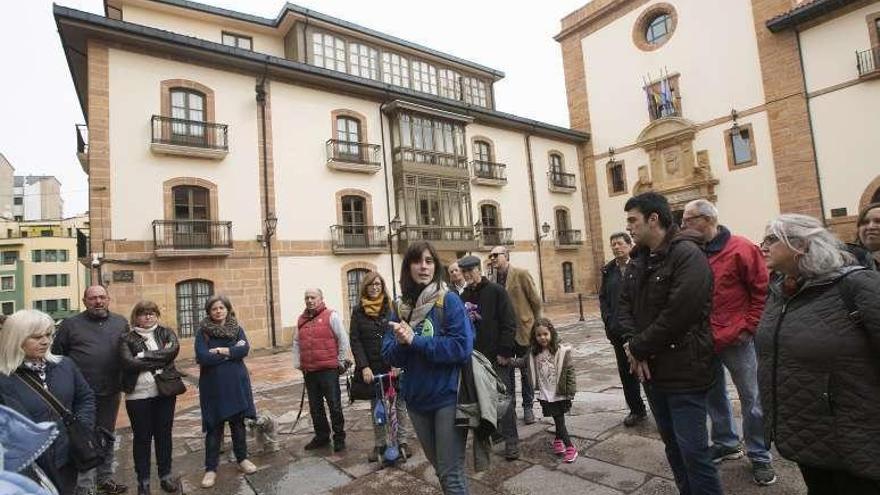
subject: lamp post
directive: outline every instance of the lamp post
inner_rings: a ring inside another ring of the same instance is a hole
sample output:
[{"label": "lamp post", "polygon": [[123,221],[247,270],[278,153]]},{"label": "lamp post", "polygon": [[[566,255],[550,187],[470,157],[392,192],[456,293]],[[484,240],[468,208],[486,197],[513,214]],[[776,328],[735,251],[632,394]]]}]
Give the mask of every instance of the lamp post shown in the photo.
[{"label": "lamp post", "polygon": [[[539,256],[539,261],[538,265],[539,271],[539,277],[541,281],[540,288],[542,302],[546,303],[545,286],[543,271],[542,261]],[[549,223],[545,221],[541,226],[541,232],[538,236],[537,244],[540,247],[541,238],[542,239],[548,236],[551,229],[551,227]]]},{"label": "lamp post", "polygon": [[274,305],[274,287],[273,276],[272,253],[272,238],[276,231],[278,218],[271,212],[264,221],[264,229],[265,233],[264,237],[267,249],[267,262],[268,280],[269,288],[268,292],[269,312],[271,339],[271,343],[273,348],[277,346],[276,335],[276,331]]},{"label": "lamp post", "polygon": [[398,215],[396,215],[389,223],[388,242],[391,270],[391,280],[393,299],[397,300],[396,284],[398,282],[394,279],[396,278],[394,264],[394,250],[392,241],[394,237],[399,236],[402,223]]}]

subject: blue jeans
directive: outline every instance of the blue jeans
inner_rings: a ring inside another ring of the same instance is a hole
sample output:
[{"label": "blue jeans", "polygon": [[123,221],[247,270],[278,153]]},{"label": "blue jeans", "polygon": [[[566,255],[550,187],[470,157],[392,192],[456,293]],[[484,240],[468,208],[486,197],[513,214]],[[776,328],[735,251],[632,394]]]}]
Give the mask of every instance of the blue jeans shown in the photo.
[{"label": "blue jeans", "polygon": [[408,412],[415,432],[422,446],[424,453],[434,468],[445,495],[453,495],[468,494],[467,478],[465,474],[465,452],[467,429],[455,426],[456,405],[451,405],[434,411],[424,412],[417,412],[410,408]]},{"label": "blue jeans", "polygon": [[646,394],[661,437],[665,445],[665,452],[677,486],[681,495],[723,495],[718,473],[711,459],[708,443],[708,433],[706,423],[706,393],[671,393],[660,391],[649,384],[645,384]]},{"label": "blue jeans", "polygon": [[757,380],[757,364],[754,342],[752,338],[748,342],[731,345],[721,351],[716,360],[716,384],[709,392],[707,405],[711,422],[711,444],[732,447],[738,446],[740,441],[737,431],[730,402],[728,398],[724,370],[725,366],[730,373],[741,402],[743,438],[748,456],[752,462],[771,462],[771,456],[764,439],[763,413],[760,402]]},{"label": "blue jeans", "polygon": [[494,362],[493,367],[498,376],[504,384],[510,397],[510,406],[501,418],[498,425],[505,442],[506,453],[519,453],[518,445],[519,441],[516,419],[515,406],[515,377],[514,368],[509,366],[501,366]]}]

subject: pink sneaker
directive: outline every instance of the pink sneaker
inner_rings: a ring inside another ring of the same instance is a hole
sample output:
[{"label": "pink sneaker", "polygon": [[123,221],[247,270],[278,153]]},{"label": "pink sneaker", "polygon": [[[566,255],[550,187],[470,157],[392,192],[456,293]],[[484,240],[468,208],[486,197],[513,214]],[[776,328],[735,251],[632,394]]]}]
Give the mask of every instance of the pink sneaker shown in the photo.
[{"label": "pink sneaker", "polygon": [[566,449],[564,444],[562,440],[560,439],[555,439],[552,443],[552,447],[555,455],[562,455],[564,454]]},{"label": "pink sneaker", "polygon": [[563,462],[568,463],[572,463],[576,460],[578,456],[578,452],[576,447],[573,445],[565,448],[565,452]]}]

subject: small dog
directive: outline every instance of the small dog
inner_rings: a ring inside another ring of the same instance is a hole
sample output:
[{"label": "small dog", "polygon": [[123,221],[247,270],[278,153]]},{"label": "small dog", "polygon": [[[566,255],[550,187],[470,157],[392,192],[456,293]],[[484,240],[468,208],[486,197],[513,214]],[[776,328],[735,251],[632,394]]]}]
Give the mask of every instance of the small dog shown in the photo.
[{"label": "small dog", "polygon": [[272,415],[261,415],[255,419],[245,418],[245,424],[249,436],[254,439],[257,446],[264,453],[280,451],[280,447],[277,435],[278,425],[277,421]]}]

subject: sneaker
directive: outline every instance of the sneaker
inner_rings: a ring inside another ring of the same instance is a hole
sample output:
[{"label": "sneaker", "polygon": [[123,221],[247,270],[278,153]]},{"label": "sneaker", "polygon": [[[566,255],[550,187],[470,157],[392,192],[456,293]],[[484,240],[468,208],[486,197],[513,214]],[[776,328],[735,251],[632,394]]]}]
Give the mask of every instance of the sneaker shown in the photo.
[{"label": "sneaker", "polygon": [[578,455],[578,449],[573,445],[565,448],[564,459],[563,457],[563,462],[568,463],[573,463],[577,459]]},{"label": "sneaker", "polygon": [[409,458],[410,456],[411,458],[411,451],[407,443],[404,442],[399,444],[399,451],[401,455],[404,460]]},{"label": "sneaker", "polygon": [[117,495],[127,492],[128,486],[118,483],[112,479],[108,479],[103,482],[98,483],[96,493],[99,495]]},{"label": "sneaker", "polygon": [[201,482],[201,488],[210,488],[214,486],[216,481],[216,473],[213,471],[206,471]]},{"label": "sneaker", "polygon": [[385,448],[384,446],[376,446],[369,452],[368,457],[368,462],[377,462],[379,458],[383,455]]},{"label": "sneaker", "polygon": [[248,459],[245,459],[239,463],[239,467],[241,471],[245,474],[252,474],[256,472],[257,468],[253,462]]},{"label": "sneaker", "polygon": [[504,455],[505,460],[510,461],[514,461],[520,459],[520,453],[518,447],[506,447]]},{"label": "sneaker", "polygon": [[151,495],[150,485],[149,480],[141,482],[138,482],[137,487],[137,495]]},{"label": "sneaker", "polygon": [[558,456],[563,455],[565,452],[566,448],[562,440],[560,439],[556,439],[552,442],[552,446],[554,454]]},{"label": "sneaker", "polygon": [[744,456],[744,452],[741,446],[729,447],[721,445],[712,445],[710,448],[710,454],[713,463],[720,463],[726,460],[733,460],[741,458]]},{"label": "sneaker", "polygon": [[177,493],[180,489],[180,485],[179,480],[171,475],[168,475],[160,478],[160,486],[162,490],[168,493]]},{"label": "sneaker", "polygon": [[627,415],[623,421],[624,427],[632,427],[642,422],[646,419],[646,413],[639,414],[632,412]]},{"label": "sneaker", "polygon": [[534,424],[536,420],[535,417],[533,410],[530,408],[526,409],[524,409],[523,414],[524,422],[527,426],[528,425]]},{"label": "sneaker", "polygon": [[330,444],[330,439],[326,438],[313,437],[304,447],[306,451],[320,448],[326,446]]},{"label": "sneaker", "polygon": [[771,463],[767,462],[752,462],[752,468],[753,478],[756,484],[763,486],[773,485],[777,481],[777,477]]},{"label": "sneaker", "polygon": [[339,439],[340,440],[335,440],[333,444],[333,451],[336,452],[340,452],[346,449],[346,447],[345,440]]}]

